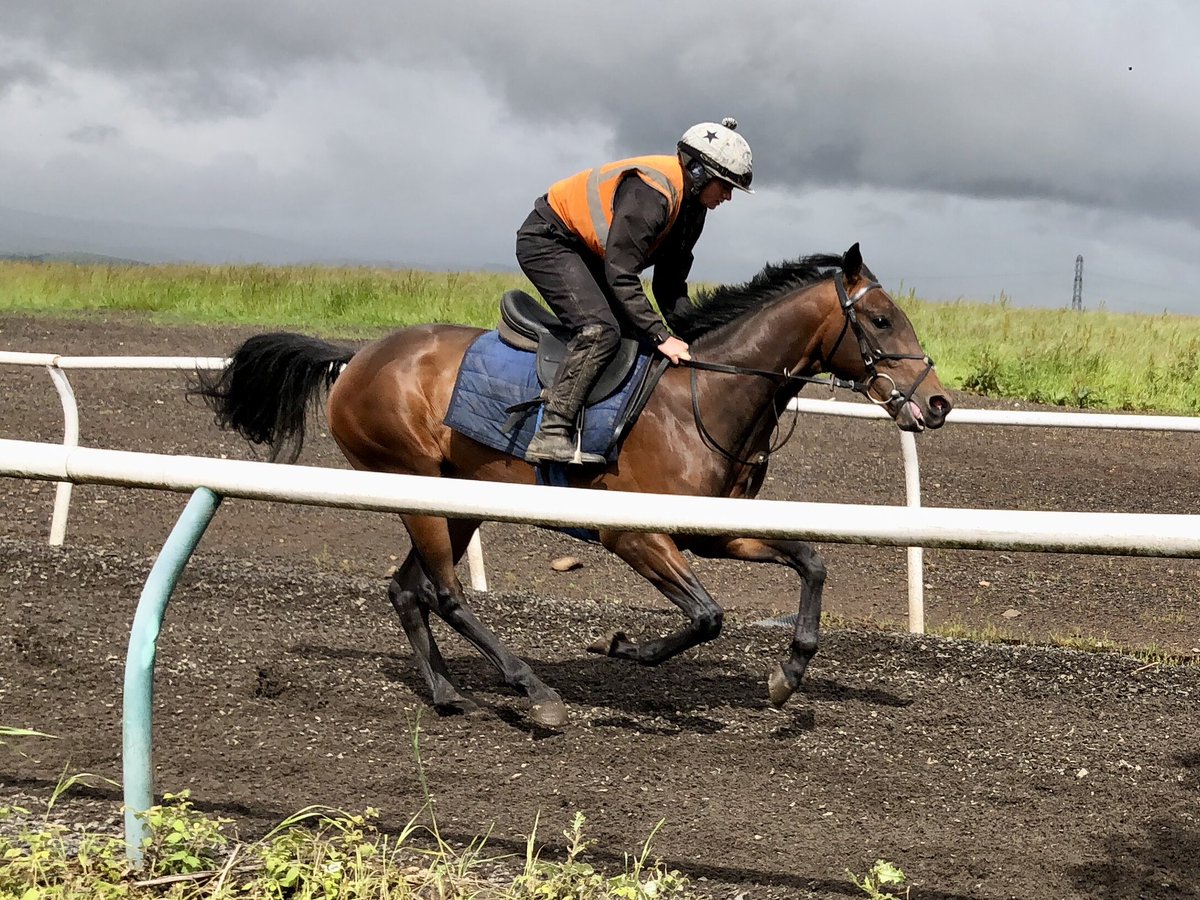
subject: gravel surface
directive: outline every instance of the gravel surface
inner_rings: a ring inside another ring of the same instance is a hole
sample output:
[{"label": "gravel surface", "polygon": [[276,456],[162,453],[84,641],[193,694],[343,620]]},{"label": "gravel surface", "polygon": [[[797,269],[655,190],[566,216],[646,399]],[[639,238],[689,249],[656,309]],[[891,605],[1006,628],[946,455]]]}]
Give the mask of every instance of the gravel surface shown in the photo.
[{"label": "gravel surface", "polygon": [[[475,651],[438,628],[450,668],[485,710],[472,718],[435,716],[385,594],[387,571],[408,549],[399,523],[382,515],[226,501],[176,591],[158,647],[154,736],[157,790],[191,789],[206,807],[253,833],[310,803],[381,808],[386,826],[400,827],[422,802],[411,744],[419,710],[422,758],[444,832],[465,841],[494,825],[492,848],[519,853],[533,822],[551,845],[577,808],[600,843],[592,861],[617,864],[664,818],[655,850],[718,897],[861,897],[847,875],[886,857],[910,874],[914,898],[1199,897],[1200,667],[1161,664],[1156,654],[1121,655],[906,635],[904,550],[828,544],[826,608],[842,625],[827,628],[804,687],[781,713],[766,704],[763,672],[786,651],[788,631],[754,623],[795,609],[797,584],[786,571],[696,560],[698,574],[729,612],[721,639],[652,670],[584,653],[591,641],[616,629],[655,634],[675,627],[678,614],[605,551],[536,529],[489,524],[482,535],[493,593],[473,597],[481,616],[565,698],[572,718],[558,733],[530,727],[523,706]],[[181,495],[89,486],[76,488],[66,547],[45,547],[54,486],[0,479],[0,724],[33,727],[61,738],[0,748],[0,802],[45,801],[64,767],[121,780],[120,697],[129,624],[149,567],[186,500]],[[1196,562],[1050,554],[926,551],[929,627],[959,626],[1030,643],[1068,635],[1189,656],[1197,653]],[[925,505],[1192,513],[1200,468],[1192,436],[953,426],[919,440]],[[72,372],[86,446],[245,458],[241,440],[214,430],[206,411],[183,401],[183,376],[165,373]],[[886,424],[824,418],[808,420],[774,462],[764,497],[902,504],[903,479],[897,438]],[[71,354],[221,355],[253,330],[152,326],[124,317],[73,322],[0,317],[0,347]],[[44,371],[0,367],[5,397],[0,436],[61,441],[58,400]],[[55,813],[70,822],[119,827],[119,789],[101,784],[63,801]],[[318,428],[300,464],[344,466]],[[583,565],[561,574],[549,562],[568,553]]]}]

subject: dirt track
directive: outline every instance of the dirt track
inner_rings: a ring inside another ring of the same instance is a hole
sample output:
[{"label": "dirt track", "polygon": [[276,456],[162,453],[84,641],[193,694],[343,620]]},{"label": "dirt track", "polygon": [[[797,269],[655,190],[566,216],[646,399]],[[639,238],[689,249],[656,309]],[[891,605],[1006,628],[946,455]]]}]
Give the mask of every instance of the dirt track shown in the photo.
[{"label": "dirt track", "polygon": [[[865,628],[826,629],[806,687],[781,714],[765,704],[762,672],[786,649],[787,632],[752,624],[767,615],[794,611],[796,585],[788,572],[697,560],[699,575],[730,612],[721,640],[656,670],[643,670],[582,652],[593,639],[618,627],[640,633],[668,628],[676,613],[604,551],[533,529],[490,525],[482,537],[494,594],[477,598],[481,615],[565,697],[573,718],[562,734],[528,729],[521,705],[475,652],[448,635],[441,640],[452,669],[488,710],[473,719],[421,717],[423,757],[445,831],[467,839],[496,822],[494,846],[517,853],[538,812],[550,843],[578,808],[606,849],[632,849],[664,817],[657,851],[721,897],[859,896],[844,874],[885,856],[911,874],[915,897],[1199,897],[1200,669],[1148,665],[1141,659],[913,637]],[[251,831],[310,802],[382,809],[387,824],[400,825],[421,803],[409,738],[425,693],[384,593],[386,571],[407,548],[398,523],[379,515],[228,501],[219,513],[174,598],[159,648],[155,732],[158,789],[186,788]],[[47,795],[63,766],[120,777],[120,689],[129,624],[145,574],[185,500],[179,496],[97,487],[77,488],[65,550],[45,549],[53,486],[1,480],[0,723],[32,726],[68,739],[39,747],[31,759],[0,751],[0,780],[7,795]],[[1072,633],[1186,654],[1197,653],[1196,562],[950,551],[926,552],[930,627],[949,622],[1035,641]],[[919,439],[926,505],[1193,513],[1199,466],[1192,436],[955,427]],[[246,457],[241,441],[215,431],[205,410],[182,402],[182,376],[158,373],[72,372],[87,446]],[[768,497],[895,504],[904,502],[896,435],[883,424],[822,418],[807,421],[772,466]],[[221,355],[249,331],[151,327],[127,319],[79,324],[0,318],[0,348],[90,354]],[[826,610],[850,621],[899,624],[906,609],[903,550],[830,545]],[[58,402],[43,371],[7,368],[0,437],[60,441]],[[315,433],[302,464],[342,465],[330,440]],[[547,562],[566,552],[580,557],[584,567],[559,575]],[[112,807],[82,802],[80,815],[107,816]]]}]

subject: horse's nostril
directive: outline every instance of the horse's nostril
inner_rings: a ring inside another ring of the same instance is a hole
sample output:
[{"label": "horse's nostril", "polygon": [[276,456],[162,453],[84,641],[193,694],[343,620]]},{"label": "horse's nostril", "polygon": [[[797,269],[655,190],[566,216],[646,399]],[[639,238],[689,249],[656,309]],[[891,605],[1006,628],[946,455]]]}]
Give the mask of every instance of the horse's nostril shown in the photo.
[{"label": "horse's nostril", "polygon": [[935,395],[929,399],[928,404],[929,408],[933,411],[944,415],[951,409],[951,403],[946,397],[939,395]]}]

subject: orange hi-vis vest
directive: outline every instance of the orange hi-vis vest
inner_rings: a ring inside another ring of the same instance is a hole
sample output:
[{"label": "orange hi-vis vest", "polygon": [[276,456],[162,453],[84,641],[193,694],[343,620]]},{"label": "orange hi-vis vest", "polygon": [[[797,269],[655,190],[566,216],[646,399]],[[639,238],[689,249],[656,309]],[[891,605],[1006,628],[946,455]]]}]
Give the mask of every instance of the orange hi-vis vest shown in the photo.
[{"label": "orange hi-vis vest", "polygon": [[669,213],[667,225],[654,246],[669,232],[681,209],[684,193],[684,180],[682,167],[677,156],[651,155],[624,159],[583,171],[557,182],[550,187],[547,196],[550,206],[569,229],[582,239],[597,256],[604,256],[613,216],[613,206],[616,190],[625,174],[635,173],[647,184],[662,194],[668,201]]}]

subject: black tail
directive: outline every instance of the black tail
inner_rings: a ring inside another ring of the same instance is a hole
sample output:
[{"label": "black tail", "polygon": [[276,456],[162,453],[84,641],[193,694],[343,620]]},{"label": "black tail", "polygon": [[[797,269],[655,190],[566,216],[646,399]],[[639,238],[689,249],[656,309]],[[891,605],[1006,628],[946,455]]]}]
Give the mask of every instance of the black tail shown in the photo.
[{"label": "black tail", "polygon": [[270,448],[270,460],[276,462],[287,449],[285,462],[295,462],[304,442],[308,403],[315,395],[330,388],[344,365],[354,354],[353,350],[336,346],[318,339],[290,333],[258,334],[246,340],[233,354],[229,365],[220,372],[196,372],[196,383],[188,391],[188,396],[199,396],[215,412],[215,421],[221,428],[236,431],[253,444],[266,445]]}]

